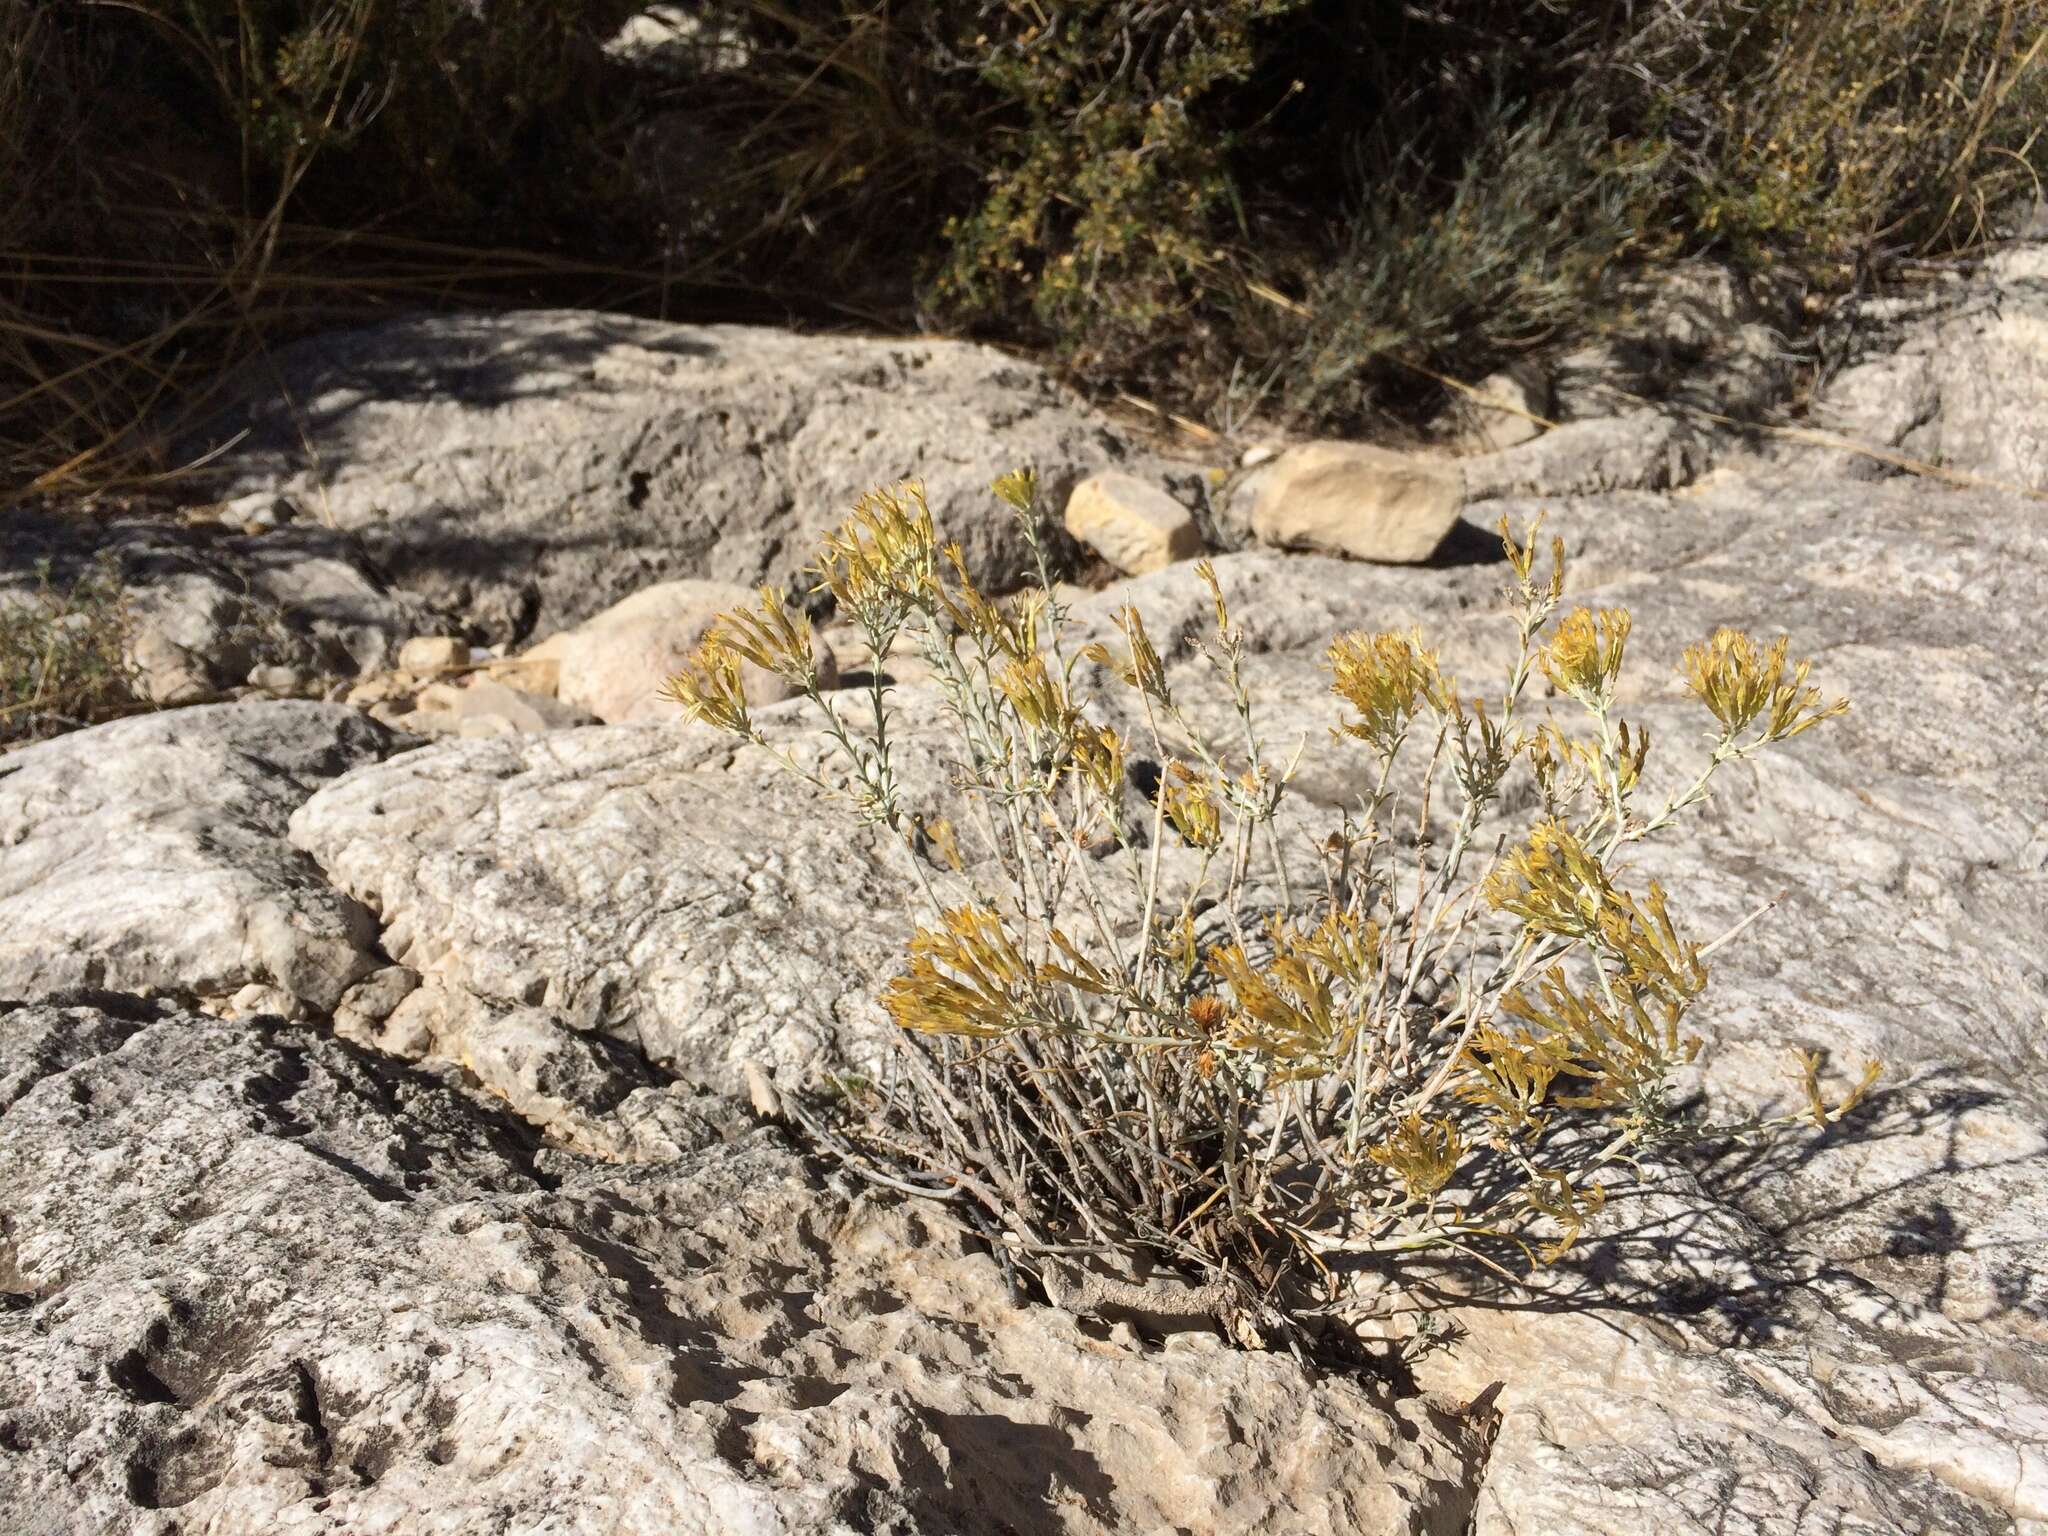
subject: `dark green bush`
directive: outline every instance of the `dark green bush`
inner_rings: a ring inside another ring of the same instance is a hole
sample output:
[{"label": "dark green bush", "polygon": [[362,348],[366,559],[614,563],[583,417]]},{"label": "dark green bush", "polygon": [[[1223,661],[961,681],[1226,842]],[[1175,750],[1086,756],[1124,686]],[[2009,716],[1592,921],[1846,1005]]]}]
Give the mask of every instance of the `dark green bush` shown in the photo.
[{"label": "dark green bush", "polygon": [[843,145],[824,223],[798,218],[819,180],[784,179],[764,247],[736,246],[754,269],[893,272],[938,323],[1048,350],[1084,383],[1139,391],[1230,425],[1252,404],[1339,426],[1435,402],[1427,371],[1472,375],[1597,317],[1601,282],[1618,268],[1707,253],[1833,290],[1867,281],[1899,256],[1953,250],[1985,236],[1988,210],[2033,183],[2048,92],[2048,0],[1592,0],[1564,7],[1535,0],[1224,0],[1197,8],[1128,0],[961,0],[789,10],[758,0],[716,0],[706,8],[776,66],[723,84],[776,124],[777,164],[815,169]]},{"label": "dark green bush", "polygon": [[1062,7],[1049,25],[1028,20],[1010,36],[975,33],[976,80],[999,103],[1002,116],[984,147],[990,161],[976,205],[948,220],[931,295],[947,312],[971,322],[1030,326],[1087,375],[1110,375],[1163,348],[1232,285],[1251,234],[1233,161],[1245,139],[1216,110],[1249,87],[1261,61],[1260,29],[1306,12],[1307,0],[1229,0],[1188,8],[1122,2]]}]

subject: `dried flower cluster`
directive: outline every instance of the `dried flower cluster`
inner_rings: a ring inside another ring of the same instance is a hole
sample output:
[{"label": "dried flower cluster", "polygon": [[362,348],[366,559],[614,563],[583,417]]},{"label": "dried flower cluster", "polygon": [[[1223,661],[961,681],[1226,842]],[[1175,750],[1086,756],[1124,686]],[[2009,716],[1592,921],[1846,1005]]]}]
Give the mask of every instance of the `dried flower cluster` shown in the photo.
[{"label": "dried flower cluster", "polygon": [[[835,1112],[800,1110],[820,1140],[877,1183],[959,1203],[1019,1272],[1081,1262],[1119,1276],[1172,1267],[1228,1292],[1239,1337],[1274,1338],[1308,1314],[1369,1311],[1399,1256],[1450,1249],[1498,1270],[1506,1258],[1552,1263],[1569,1248],[1632,1158],[1661,1140],[1839,1119],[1876,1076],[1830,1101],[1806,1058],[1799,1114],[1707,1129],[1676,1113],[1670,1079],[1700,1048],[1684,1023],[1709,981],[1708,947],[1682,936],[1663,888],[1624,889],[1615,856],[1703,800],[1716,771],[1840,713],[1774,643],[1724,630],[1685,653],[1680,672],[1714,723],[1699,774],[1663,804],[1637,804],[1650,737],[1615,711],[1630,615],[1563,606],[1565,551],[1503,530],[1519,653],[1497,695],[1466,694],[1416,634],[1344,634],[1327,648],[1338,741],[1359,755],[1357,803],[1321,845],[1321,868],[1286,863],[1278,822],[1295,766],[1267,754],[1244,671],[1245,645],[1212,566],[1196,567],[1213,598],[1213,626],[1198,644],[1234,708],[1226,741],[1198,727],[1175,694],[1182,684],[1131,607],[1117,616],[1118,641],[1068,652],[1064,614],[1040,549],[1031,476],[997,483],[1040,557],[1038,586],[1000,602],[975,588],[913,485],[869,493],[819,556],[817,577],[880,659],[908,635],[932,671],[951,725],[960,826],[905,809],[892,734],[897,708],[878,666],[861,705],[821,689],[808,627],[774,594],[726,620],[670,691],[697,719],[760,744],[903,846],[930,908],[883,1000],[904,1034],[884,1080],[847,1082]],[[775,671],[807,695],[832,749],[822,765],[800,763],[749,716],[738,680],[742,663]],[[1502,784],[1525,774],[1540,812],[1517,832],[1502,831]],[[1412,846],[1390,835],[1404,765],[1424,822]],[[1574,708],[1571,720],[1533,719],[1528,686],[1539,671]],[[1144,794],[1126,767],[1144,754],[1163,766]],[[1090,686],[1126,690],[1130,707],[1116,715]],[[1135,742],[1109,716],[1143,724]]]}]

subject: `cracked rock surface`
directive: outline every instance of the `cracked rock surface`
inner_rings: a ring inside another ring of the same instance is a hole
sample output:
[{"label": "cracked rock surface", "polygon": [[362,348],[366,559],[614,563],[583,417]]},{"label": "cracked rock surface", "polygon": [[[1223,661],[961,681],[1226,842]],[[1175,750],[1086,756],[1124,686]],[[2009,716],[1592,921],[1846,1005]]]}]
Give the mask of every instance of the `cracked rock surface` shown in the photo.
[{"label": "cracked rock surface", "polygon": [[909,932],[909,874],[793,779],[769,773],[727,741],[681,725],[647,724],[444,744],[392,760],[388,774],[352,777],[296,813],[290,836],[335,883],[378,911],[386,952],[424,978],[393,1019],[438,1041],[489,1030],[492,1017],[519,1005],[545,1008],[571,1031],[595,1031],[625,1044],[654,1068],[735,1090],[743,1060],[798,1080],[881,1041],[886,1022],[871,994]]},{"label": "cracked rock surface", "polygon": [[204,706],[135,718],[64,736],[0,757],[0,996],[26,999],[78,985],[226,1000],[252,985],[275,995],[271,1005],[332,1009],[348,985],[375,968],[376,925],[369,909],[335,889],[314,864],[283,841],[288,817],[318,786],[411,742],[342,705],[279,701]]},{"label": "cracked rock surface", "polygon": [[599,1533],[1120,1532],[1139,1530],[1406,1531],[1451,1536],[1465,1527],[1479,1434],[1453,1403],[1305,1376],[1286,1357],[1243,1354],[1199,1336],[1151,1349],[1086,1331],[1067,1314],[1013,1305],[994,1261],[917,1212],[848,1200],[818,1186],[776,1133],[712,1116],[694,1142],[659,1164],[622,1168],[541,1149],[530,1129],[447,1081],[316,1032],[274,1023],[236,1024],[119,1002],[20,1008],[0,1015],[0,1498],[15,1532],[403,1533],[495,1529]]},{"label": "cracked rock surface", "polygon": [[177,523],[162,513],[100,517],[16,506],[0,514],[0,605],[34,590],[43,564],[54,587],[63,591],[101,563],[121,586],[126,612],[125,658],[138,696],[161,704],[202,702],[280,669],[304,680],[353,677],[391,664],[406,637],[434,627],[434,615],[424,600],[395,588],[347,534],[306,521],[244,534],[218,518]]},{"label": "cracked rock surface", "polygon": [[411,590],[464,616],[493,642],[569,627],[657,580],[699,576],[751,586],[794,578],[861,491],[916,476],[979,581],[1002,589],[1030,568],[1014,519],[987,494],[990,480],[1021,463],[1036,466],[1054,506],[1084,474],[1148,462],[1037,367],[968,342],[805,337],[753,326],[685,326],[571,310],[509,314],[427,316],[316,339],[281,353],[207,439],[251,433],[220,461],[223,492],[283,489],[356,537]]},{"label": "cracked rock surface", "polygon": [[[2048,489],[2048,245],[2020,242],[1996,252],[1976,267],[1918,291],[1861,300],[1845,316],[1851,348],[1847,366],[1829,380],[1814,403],[1814,424],[1925,462],[2031,490]],[[1888,473],[1885,465],[1864,459],[1848,464],[1853,473]]]}]

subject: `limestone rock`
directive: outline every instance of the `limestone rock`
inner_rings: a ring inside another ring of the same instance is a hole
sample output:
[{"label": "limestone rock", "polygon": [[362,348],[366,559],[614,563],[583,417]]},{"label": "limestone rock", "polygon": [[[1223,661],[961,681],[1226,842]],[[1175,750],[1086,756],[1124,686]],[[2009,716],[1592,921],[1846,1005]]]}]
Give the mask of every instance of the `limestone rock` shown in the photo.
[{"label": "limestone rock", "polygon": [[230,681],[239,681],[252,669],[249,659],[254,652],[247,635],[241,632],[243,607],[240,598],[220,583],[198,574],[182,574],[160,581],[130,601],[131,620],[122,651],[135,696],[146,702],[169,705],[205,700]]},{"label": "limestone rock", "polygon": [[1193,514],[1157,485],[1127,474],[1109,473],[1089,476],[1076,486],[1066,502],[1064,526],[1074,538],[1095,549],[1111,565],[1128,576],[1142,574],[1201,554],[1202,542]]},{"label": "limestone rock", "polygon": [[[1243,629],[1249,651],[1314,656],[1337,634],[1366,622],[1377,628],[1400,628],[1427,622],[1434,624],[1450,597],[1446,584],[1421,585],[1417,571],[1326,556],[1254,549],[1215,557],[1213,562],[1227,599],[1233,624]],[[1074,626],[1073,650],[1096,641],[1121,646],[1117,615],[1126,604],[1138,606],[1154,643],[1169,660],[1185,660],[1193,655],[1193,642],[1214,628],[1212,598],[1191,565],[1182,564],[1071,598],[1070,621]],[[1191,687],[1191,704],[1213,690],[1207,683]]]},{"label": "limestone rock", "polygon": [[203,1001],[208,1011],[230,1020],[269,1018],[295,1021],[303,1018],[306,1012],[299,998],[279,987],[253,982],[244,986],[224,1001]]},{"label": "limestone rock", "polygon": [[304,672],[297,668],[274,664],[253,666],[246,681],[250,687],[280,698],[295,697],[305,692],[311,681]]},{"label": "limestone rock", "polygon": [[419,985],[418,974],[403,966],[384,966],[354,983],[342,994],[334,1013],[334,1028],[338,1035],[359,1044],[381,1046],[380,1028]]},{"label": "limestone rock", "polygon": [[355,676],[390,664],[405,637],[427,626],[432,617],[422,601],[392,589],[348,536],[304,522],[255,537],[232,535],[210,525],[180,525],[160,516],[134,515],[95,520],[26,509],[7,513],[0,595],[32,586],[37,563],[48,560],[53,584],[65,588],[101,560],[119,580],[126,612],[127,658],[139,697],[161,704],[205,700],[243,684],[255,667],[290,667],[310,679]]},{"label": "limestone rock", "polygon": [[1785,340],[1790,323],[1790,295],[1709,260],[1675,264],[1622,282],[1596,341],[1551,363],[1556,411],[1566,421],[1620,417],[1653,405],[1697,426],[1702,412],[1749,421],[1782,404],[1791,382],[1790,352]]},{"label": "limestone rock", "polygon": [[375,968],[375,926],[368,909],[332,889],[311,862],[283,841],[287,818],[315,788],[408,742],[343,706],[303,702],[255,702],[200,707],[97,726],[14,752],[0,762],[0,996],[31,999],[61,988],[87,986],[229,998],[255,983],[324,1011],[358,978]]},{"label": "limestone rock", "polygon": [[650,1085],[648,1069],[640,1057],[605,1037],[568,1029],[548,1010],[524,1007],[499,1014],[473,1014],[467,1022],[477,1027],[440,1037],[437,1043],[487,1091],[502,1097],[517,1116],[562,1143],[586,1151],[617,1156],[621,1151],[621,1132],[604,1118],[636,1090]]},{"label": "limestone rock", "polygon": [[[719,615],[754,603],[758,594],[735,584],[695,580],[676,580],[656,584],[630,596],[527,655],[555,664],[555,695],[565,703],[606,722],[681,718],[681,707],[661,695],[666,680],[682,670]],[[784,680],[748,666],[743,684],[750,703],[769,704],[794,696],[794,689]],[[836,678],[837,668],[829,643],[817,641],[821,676],[829,687]]]},{"label": "limestone rock", "polygon": [[1679,413],[1654,407],[1639,407],[1619,414],[1569,422],[1519,445],[1459,460],[1471,502],[1513,497],[1589,496],[1618,491],[1654,491],[1684,488],[1705,473],[1712,463],[1716,440],[1712,431]]},{"label": "limestone rock", "polygon": [[266,532],[292,522],[297,517],[297,508],[289,498],[265,492],[258,492],[229,501],[219,509],[219,521],[250,534]]},{"label": "limestone rock", "polygon": [[334,884],[377,912],[385,952],[423,978],[390,1023],[436,1055],[452,1060],[511,1008],[547,1007],[572,1029],[611,1036],[663,1071],[734,1091],[747,1059],[794,1083],[851,1059],[873,1059],[890,1027],[875,1001],[875,984],[899,956],[916,899],[900,854],[862,837],[803,785],[703,728],[644,725],[479,741],[446,741],[342,781],[299,813],[291,834]]},{"label": "limestone rock", "polygon": [[[2048,243],[2015,244],[1989,257],[1977,271],[1925,289],[1861,302],[1846,317],[1860,345],[1850,365],[1825,384],[1814,401],[1811,425],[1882,450],[2032,490],[2048,490]],[[1871,476],[1894,472],[1885,462],[1851,455],[1837,462],[1842,469]],[[1812,450],[1792,449],[1801,458],[1812,460]]]},{"label": "limestone rock", "polygon": [[559,697],[562,654],[574,630],[559,632],[515,655],[506,658],[500,670],[507,680],[526,691],[542,694],[549,697]]},{"label": "limestone rock", "polygon": [[223,493],[277,488],[318,503],[337,528],[353,533],[397,580],[499,643],[572,626],[656,580],[693,576],[750,586],[795,579],[859,493],[877,484],[917,476],[977,580],[995,591],[1014,585],[1031,563],[1013,515],[988,492],[989,481],[1020,464],[1037,468],[1050,507],[1085,473],[1109,466],[1145,471],[1150,461],[1117,438],[1103,418],[1032,365],[968,342],[807,337],[764,328],[683,325],[571,311],[415,317],[305,341],[250,375],[244,399],[190,446],[214,447],[246,427],[251,434],[213,465]]},{"label": "limestone rock", "polygon": [[752,53],[744,35],[734,27],[676,5],[655,4],[629,17],[603,47],[607,55],[658,74],[675,78],[700,77],[744,68]]},{"label": "limestone rock", "polygon": [[1362,444],[1323,442],[1295,446],[1253,472],[1245,493],[1251,495],[1250,529],[1262,542],[1284,548],[1305,549],[1383,563],[1411,564],[1429,560],[1457,521],[1464,502],[1463,480],[1455,466]]},{"label": "limestone rock", "polygon": [[1392,1401],[1343,1373],[1310,1378],[1285,1356],[1240,1354],[1199,1338],[1171,1351],[1100,1339],[1066,1314],[1011,1302],[996,1262],[938,1212],[848,1201],[818,1188],[779,1135],[685,1096],[643,1091],[627,1101],[664,1161],[624,1168],[534,1146],[528,1130],[452,1082],[299,1028],[148,1013],[127,1004],[0,1013],[0,1299],[0,1503],[40,1536],[203,1529],[229,1536],[477,1529],[752,1532],[797,1536],[980,1530],[997,1510],[1017,1529],[1082,1536],[1178,1528],[1323,1533],[1460,1530],[1470,1514],[1480,1438],[1447,1401]]}]

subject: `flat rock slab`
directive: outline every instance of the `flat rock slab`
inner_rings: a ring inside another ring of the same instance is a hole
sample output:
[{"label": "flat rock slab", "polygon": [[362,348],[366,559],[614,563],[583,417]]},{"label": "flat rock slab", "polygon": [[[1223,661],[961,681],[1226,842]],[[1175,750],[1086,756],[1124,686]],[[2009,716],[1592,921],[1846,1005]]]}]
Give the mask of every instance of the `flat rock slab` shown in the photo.
[{"label": "flat rock slab", "polygon": [[51,991],[83,986],[226,1000],[246,986],[270,987],[315,1009],[331,1009],[349,984],[375,967],[376,924],[367,908],[332,888],[315,865],[283,840],[288,817],[318,786],[411,743],[346,706],[301,702],[263,702],[204,706],[129,719],[61,737],[0,757],[0,996],[31,1000]]},{"label": "flat rock slab", "polygon": [[1150,1348],[1097,1336],[1064,1312],[1012,1305],[996,1263],[940,1221],[823,1192],[773,1130],[682,1148],[670,1161],[629,1170],[536,1149],[526,1129],[440,1078],[313,1032],[117,1006],[21,1008],[0,1014],[0,1212],[0,1505],[24,1536],[417,1532],[492,1529],[668,1536],[685,1531],[801,1536],[1006,1529],[1022,1533],[1459,1531],[1469,1516],[1482,1437],[1453,1402],[1396,1402],[1356,1381],[1306,1375],[1286,1356],[1241,1354],[1198,1334]]},{"label": "flat rock slab", "polygon": [[828,805],[768,761],[700,728],[679,724],[584,729],[530,737],[443,743],[338,782],[295,815],[291,837],[342,891],[377,912],[385,951],[424,977],[397,1019],[437,1040],[475,1033],[492,1015],[517,1006],[546,1007],[573,1028],[617,1038],[664,1072],[736,1089],[746,1061],[794,1081],[879,1051],[890,1027],[875,1000],[876,982],[892,968],[915,909],[909,869],[854,830],[843,807]]},{"label": "flat rock slab", "polygon": [[336,526],[356,533],[398,580],[500,641],[568,627],[656,580],[695,576],[750,585],[794,579],[860,493],[875,485],[918,477],[978,581],[1011,586],[1031,565],[1012,515],[987,491],[991,479],[1021,465],[1040,471],[1053,521],[1069,487],[1086,473],[1143,462],[1095,413],[1033,366],[967,342],[804,337],[765,328],[675,325],[571,310],[415,318],[311,339],[281,353],[204,441],[250,432],[219,464],[223,493],[285,488]]}]

